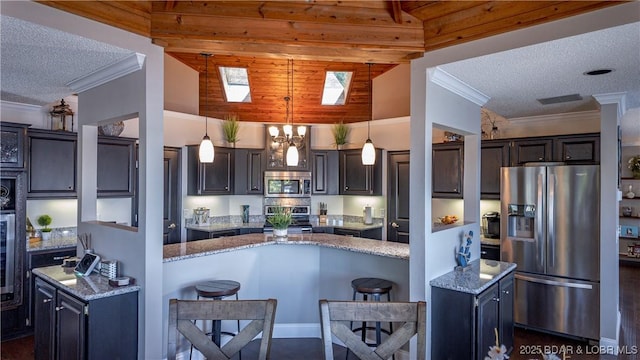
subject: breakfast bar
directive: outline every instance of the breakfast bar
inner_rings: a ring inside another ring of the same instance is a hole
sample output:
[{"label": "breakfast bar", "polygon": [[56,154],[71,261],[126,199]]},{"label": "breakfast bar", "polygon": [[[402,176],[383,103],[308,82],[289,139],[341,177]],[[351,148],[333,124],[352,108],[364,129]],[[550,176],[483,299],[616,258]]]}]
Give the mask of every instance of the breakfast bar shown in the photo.
[{"label": "breakfast bar", "polygon": [[167,315],[169,298],[196,299],[194,285],[203,281],[224,279],[238,281],[241,285],[238,295],[240,299],[277,299],[276,323],[274,329],[274,337],[320,337],[318,301],[322,299],[341,300],[350,300],[352,296],[351,280],[361,277],[376,277],[393,281],[392,300],[409,301],[409,246],[405,244],[338,235],[313,233],[309,234],[291,234],[286,238],[280,239],[268,234],[249,234],[175,244],[164,245],[163,284],[163,313]]}]

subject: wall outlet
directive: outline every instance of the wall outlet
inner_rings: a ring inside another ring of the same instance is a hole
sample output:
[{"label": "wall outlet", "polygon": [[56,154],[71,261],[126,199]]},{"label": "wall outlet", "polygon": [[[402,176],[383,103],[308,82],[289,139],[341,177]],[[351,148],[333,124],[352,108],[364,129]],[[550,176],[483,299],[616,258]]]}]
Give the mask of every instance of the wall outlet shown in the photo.
[{"label": "wall outlet", "polygon": [[379,211],[379,217],[384,218],[385,216],[385,210],[384,208],[380,208]]}]

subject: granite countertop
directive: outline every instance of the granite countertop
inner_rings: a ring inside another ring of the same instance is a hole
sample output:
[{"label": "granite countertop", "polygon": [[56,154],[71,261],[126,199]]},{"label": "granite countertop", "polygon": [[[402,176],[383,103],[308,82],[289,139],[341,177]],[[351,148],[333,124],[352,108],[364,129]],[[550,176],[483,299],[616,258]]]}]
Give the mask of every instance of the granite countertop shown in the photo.
[{"label": "granite countertop", "polygon": [[270,234],[249,234],[172,244],[164,245],[163,250],[164,262],[177,261],[185,259],[225,252],[262,246],[279,245],[310,245],[341,249],[361,253],[397,258],[407,260],[409,259],[409,245],[405,244],[347,236],[328,234],[314,233],[312,234],[291,234],[284,240],[277,240]]},{"label": "granite countertop", "polygon": [[89,276],[84,277],[76,275],[73,268],[66,268],[59,265],[32,269],[33,274],[38,276],[85,301],[108,297],[141,290],[140,286],[134,285],[115,287],[109,285],[108,278],[95,273]]},{"label": "granite countertop", "polygon": [[480,238],[481,244],[490,245],[500,246],[500,239],[486,238],[488,237],[481,236]]},{"label": "granite countertop", "polygon": [[463,271],[454,270],[430,281],[430,286],[468,293],[476,295],[488,288],[510,272],[515,270],[517,264],[483,259],[479,259],[471,262],[470,269]]},{"label": "granite countertop", "polygon": [[382,223],[367,224],[356,222],[345,222],[341,225],[336,225],[324,224],[316,226],[318,227],[329,227],[346,229],[357,230],[365,230],[381,228],[384,227]]},{"label": "granite countertop", "polygon": [[47,250],[65,248],[73,247],[77,246],[77,236],[67,236],[55,237],[49,240],[43,241],[42,240],[36,241],[28,241],[26,247],[27,245],[27,252]]},{"label": "granite countertop", "polygon": [[188,229],[206,232],[211,232],[229,230],[235,229],[250,228],[263,228],[264,224],[263,222],[254,222],[252,223],[213,223],[205,226],[193,225],[186,225],[185,228]]}]

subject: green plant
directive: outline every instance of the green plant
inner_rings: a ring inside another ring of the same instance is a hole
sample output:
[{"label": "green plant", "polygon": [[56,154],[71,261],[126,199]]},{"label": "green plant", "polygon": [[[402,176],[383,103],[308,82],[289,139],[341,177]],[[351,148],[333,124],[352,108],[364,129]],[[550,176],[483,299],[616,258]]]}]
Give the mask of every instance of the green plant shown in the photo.
[{"label": "green plant", "polygon": [[283,207],[277,207],[272,215],[267,218],[267,221],[273,225],[274,229],[287,229],[292,222],[292,217],[291,213],[286,211]]},{"label": "green plant", "polygon": [[238,116],[234,114],[231,114],[226,116],[226,117],[222,124],[222,127],[225,139],[227,142],[235,144],[238,140],[239,125],[240,127]]},{"label": "green plant", "polygon": [[350,132],[350,127],[342,122],[338,123],[335,123],[332,128],[332,132],[334,137],[335,144],[338,146],[339,145],[343,145],[347,143],[347,138]]},{"label": "green plant", "polygon": [[37,219],[37,223],[44,228],[41,229],[42,232],[50,232],[53,230],[52,229],[48,227],[51,223],[52,222],[52,218],[48,215],[45,214],[40,216]]},{"label": "green plant", "polygon": [[628,168],[634,172],[640,172],[640,155],[638,155],[631,157],[628,161]]}]

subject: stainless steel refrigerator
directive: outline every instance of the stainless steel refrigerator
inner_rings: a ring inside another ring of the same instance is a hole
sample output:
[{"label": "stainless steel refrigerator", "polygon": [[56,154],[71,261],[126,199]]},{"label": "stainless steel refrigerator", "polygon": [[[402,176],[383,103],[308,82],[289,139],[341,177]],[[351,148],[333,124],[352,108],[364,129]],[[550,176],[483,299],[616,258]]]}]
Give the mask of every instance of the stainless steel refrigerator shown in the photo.
[{"label": "stainless steel refrigerator", "polygon": [[600,254],[600,171],[598,165],[561,165],[550,163],[521,167],[502,168],[501,177],[501,260],[516,263],[514,321],[519,326],[587,339],[599,340]]}]

